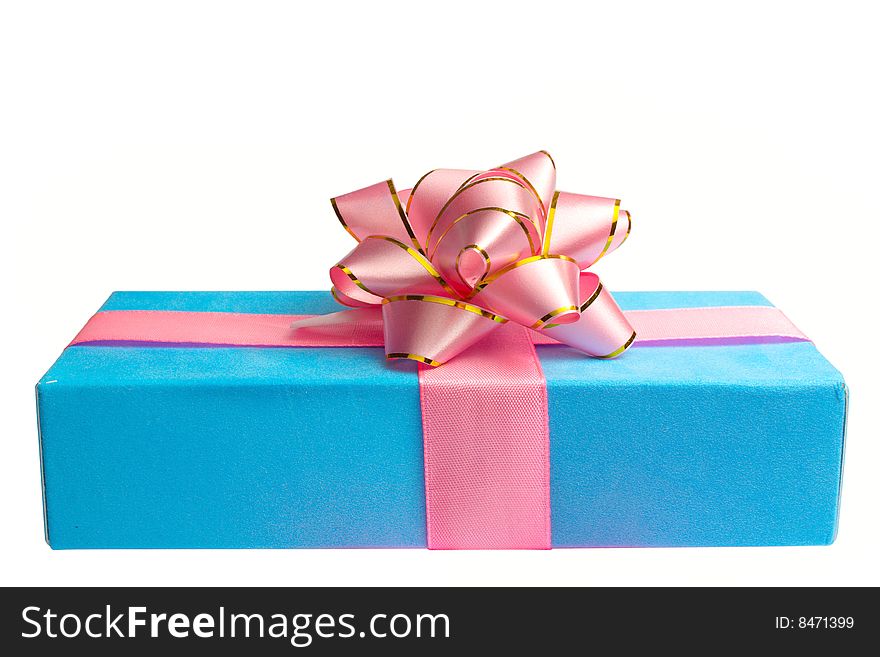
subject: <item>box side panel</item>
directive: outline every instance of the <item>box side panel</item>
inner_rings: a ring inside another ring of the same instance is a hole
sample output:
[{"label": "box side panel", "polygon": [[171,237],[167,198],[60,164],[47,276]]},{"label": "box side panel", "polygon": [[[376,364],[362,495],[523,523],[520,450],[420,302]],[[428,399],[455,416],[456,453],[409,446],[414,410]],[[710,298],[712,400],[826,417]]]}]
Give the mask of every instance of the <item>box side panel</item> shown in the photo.
[{"label": "box side panel", "polygon": [[838,373],[807,343],[787,345],[639,349],[609,366],[570,358],[559,349],[542,351],[542,363],[548,379],[551,410],[551,486],[553,502],[553,541],[556,546],[704,546],[828,544],[834,539],[838,505],[844,412],[844,384]]},{"label": "box side panel", "polygon": [[53,369],[53,383],[42,382],[40,400],[49,535],[54,548],[125,547],[407,547],[425,545],[423,470],[418,389],[414,372],[387,368],[379,349],[307,350],[215,349],[149,349],[78,347],[68,349]]}]

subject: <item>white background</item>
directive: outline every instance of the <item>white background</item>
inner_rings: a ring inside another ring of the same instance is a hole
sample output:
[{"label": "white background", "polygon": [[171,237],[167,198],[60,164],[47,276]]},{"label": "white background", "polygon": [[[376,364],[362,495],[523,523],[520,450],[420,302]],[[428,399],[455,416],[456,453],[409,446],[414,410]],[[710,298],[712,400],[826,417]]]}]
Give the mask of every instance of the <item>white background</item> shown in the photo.
[{"label": "white background", "polygon": [[[0,437],[0,583],[13,584],[880,584],[878,510],[877,255],[880,217],[876,15],[868,4],[799,2],[671,3],[444,2],[426,3],[115,2],[3,3],[0,20],[0,267],[3,300]],[[404,188],[434,166],[485,168],[545,147],[555,156],[561,189],[621,197],[635,219],[627,245],[596,268],[610,289],[758,289],[780,306],[844,374],[853,391],[839,539],[832,547],[727,549],[611,549],[494,553],[398,551],[51,551],[43,541],[33,385],[94,310],[115,289],[327,289],[327,268],[353,245],[332,214],[327,198],[392,176]]]}]

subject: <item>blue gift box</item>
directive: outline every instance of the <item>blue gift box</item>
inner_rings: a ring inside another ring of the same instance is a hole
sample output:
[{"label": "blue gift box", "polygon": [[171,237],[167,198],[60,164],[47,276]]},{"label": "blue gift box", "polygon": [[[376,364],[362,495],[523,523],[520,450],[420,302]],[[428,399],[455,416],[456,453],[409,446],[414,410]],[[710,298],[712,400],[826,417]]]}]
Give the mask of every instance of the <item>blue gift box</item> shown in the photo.
[{"label": "blue gift box", "polygon": [[[423,450],[418,381],[414,363],[387,365],[381,348],[290,348],[107,346],[69,346],[36,386],[47,540],[53,548],[184,548],[425,547],[426,537]],[[547,384],[550,416],[552,538],[553,546],[708,546],[828,544],[835,540],[848,394],[842,377],[809,342],[723,346],[659,346],[635,348],[617,360],[593,360],[561,345],[537,347]],[[101,310],[159,310],[316,315],[340,309],[325,292],[117,292]],[[615,297],[624,310],[771,304],[756,292],[618,292]]]}]

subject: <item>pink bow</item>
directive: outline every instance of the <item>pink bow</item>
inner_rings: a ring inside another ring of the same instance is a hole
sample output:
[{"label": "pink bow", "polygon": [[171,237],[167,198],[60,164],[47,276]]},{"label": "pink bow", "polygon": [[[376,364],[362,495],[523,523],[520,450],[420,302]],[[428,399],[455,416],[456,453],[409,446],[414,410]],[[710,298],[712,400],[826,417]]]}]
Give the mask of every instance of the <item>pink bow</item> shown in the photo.
[{"label": "pink bow", "polygon": [[[595,357],[612,358],[624,352],[636,338],[634,330],[597,276],[584,270],[626,241],[631,225],[629,212],[620,210],[620,200],[555,191],[556,165],[544,150],[486,171],[436,169],[425,174],[412,189],[397,191],[391,179],[330,200],[338,218],[359,244],[330,271],[335,299],[344,305],[358,308],[381,307],[387,359],[408,358],[436,367],[449,360],[510,320]],[[295,329],[323,329],[347,321],[338,313],[295,322]]]}]

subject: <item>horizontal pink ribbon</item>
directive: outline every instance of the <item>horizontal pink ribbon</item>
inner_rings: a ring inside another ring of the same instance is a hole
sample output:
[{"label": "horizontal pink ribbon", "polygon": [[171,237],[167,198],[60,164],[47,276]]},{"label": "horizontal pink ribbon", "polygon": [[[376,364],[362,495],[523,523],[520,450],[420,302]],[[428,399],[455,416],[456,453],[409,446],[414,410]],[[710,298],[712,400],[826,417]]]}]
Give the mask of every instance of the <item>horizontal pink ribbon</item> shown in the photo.
[{"label": "horizontal pink ribbon", "polygon": [[[365,308],[318,316],[178,311],[102,311],[93,316],[70,344],[120,343],[152,345],[256,347],[380,347],[384,345],[382,315],[379,309]],[[807,337],[777,308],[764,306],[721,307],[623,311],[638,335],[633,346],[705,344],[734,344],[746,342],[807,341]],[[537,345],[560,345],[548,335],[530,331],[531,341]],[[290,329],[291,322],[319,317],[322,323],[312,328]]]}]

